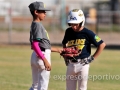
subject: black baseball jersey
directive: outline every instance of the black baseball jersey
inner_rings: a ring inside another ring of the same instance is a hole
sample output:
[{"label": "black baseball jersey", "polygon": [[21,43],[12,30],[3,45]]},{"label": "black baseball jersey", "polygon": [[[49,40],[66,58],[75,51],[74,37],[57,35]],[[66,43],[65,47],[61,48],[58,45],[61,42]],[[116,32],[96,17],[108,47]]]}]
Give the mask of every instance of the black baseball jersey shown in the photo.
[{"label": "black baseball jersey", "polygon": [[78,32],[75,32],[71,27],[67,29],[66,28],[65,34],[63,39],[62,44],[67,46],[68,47],[73,46],[77,46],[78,48],[78,49],[82,50],[81,54],[79,56],[75,57],[76,59],[80,58],[81,59],[85,58],[91,55],[91,44],[92,44],[97,47],[102,43],[103,43],[103,40],[90,30],[86,29],[88,28],[82,28],[84,29]]}]

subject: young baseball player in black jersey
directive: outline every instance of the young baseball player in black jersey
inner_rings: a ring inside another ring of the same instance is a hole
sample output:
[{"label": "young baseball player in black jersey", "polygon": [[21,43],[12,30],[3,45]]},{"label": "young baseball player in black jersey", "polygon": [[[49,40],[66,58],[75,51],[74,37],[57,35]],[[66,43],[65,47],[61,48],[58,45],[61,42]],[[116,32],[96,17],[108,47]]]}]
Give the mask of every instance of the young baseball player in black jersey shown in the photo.
[{"label": "young baseball player in black jersey", "polygon": [[[89,69],[89,63],[96,59],[100,54],[102,52],[106,45],[103,40],[93,32],[90,30],[84,27],[85,21],[85,17],[83,11],[78,9],[74,9],[70,11],[68,16],[68,20],[67,22],[70,27],[66,29],[64,37],[62,43],[64,48],[65,47],[70,47],[75,46],[82,52],[77,56],[76,56],[73,58],[68,59],[68,62],[66,74],[66,90],[76,90],[76,86],[78,82],[78,90],[87,90],[87,85]],[[91,45],[92,43],[95,47],[96,45],[96,50],[92,56],[91,54]],[[81,62],[83,59],[84,65]]]},{"label": "young baseball player in black jersey", "polygon": [[30,11],[33,17],[33,20],[31,24],[30,37],[30,39],[31,47],[33,51],[31,57],[31,61],[32,77],[32,87],[28,90],[48,90],[48,86],[50,74],[51,66],[51,51],[54,52],[56,52],[61,53],[61,49],[57,48],[51,48],[51,45],[48,34],[41,22],[43,19],[44,21],[44,19],[46,15],[46,11],[50,11],[50,10],[45,8],[45,6],[43,2],[36,2],[38,1],[31,3],[29,6]]}]

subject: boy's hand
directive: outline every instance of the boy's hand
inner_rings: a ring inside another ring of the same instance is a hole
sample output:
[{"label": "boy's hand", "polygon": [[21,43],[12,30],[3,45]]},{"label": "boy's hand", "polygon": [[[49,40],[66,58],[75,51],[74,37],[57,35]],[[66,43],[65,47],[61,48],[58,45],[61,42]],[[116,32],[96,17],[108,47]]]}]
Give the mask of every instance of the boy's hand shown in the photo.
[{"label": "boy's hand", "polygon": [[58,48],[58,53],[62,54],[61,53],[63,52],[63,48]]},{"label": "boy's hand", "polygon": [[86,59],[84,59],[82,64],[85,65],[90,63],[95,59],[93,58],[95,57],[91,56]]},{"label": "boy's hand", "polygon": [[44,59],[43,61],[45,66],[45,70],[50,71],[51,71],[51,66],[47,60],[48,59]]},{"label": "boy's hand", "polygon": [[53,48],[52,46],[51,50],[52,52],[56,52],[61,53],[63,50],[63,48]]}]

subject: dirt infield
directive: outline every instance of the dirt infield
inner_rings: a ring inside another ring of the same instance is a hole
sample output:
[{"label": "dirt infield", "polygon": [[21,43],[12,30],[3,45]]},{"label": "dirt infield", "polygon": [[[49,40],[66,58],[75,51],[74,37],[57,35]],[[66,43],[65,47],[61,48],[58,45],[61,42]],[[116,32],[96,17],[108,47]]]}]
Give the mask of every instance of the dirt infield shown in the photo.
[{"label": "dirt infield", "polygon": [[[0,32],[0,44],[11,43],[18,43],[25,44],[29,44],[29,32],[11,32],[10,36],[8,32]],[[104,40],[107,45],[120,45],[120,39],[119,41],[120,33],[116,33],[110,32],[108,33],[98,33],[99,37],[100,37]],[[64,32],[56,31],[52,32],[48,32],[50,37],[51,43],[61,44],[62,39],[64,35]]]}]

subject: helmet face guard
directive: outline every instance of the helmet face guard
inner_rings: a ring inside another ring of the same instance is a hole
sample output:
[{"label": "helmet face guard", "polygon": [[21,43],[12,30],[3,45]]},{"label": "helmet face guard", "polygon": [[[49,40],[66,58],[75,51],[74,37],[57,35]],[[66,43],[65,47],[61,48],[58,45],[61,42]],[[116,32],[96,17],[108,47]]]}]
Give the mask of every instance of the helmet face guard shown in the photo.
[{"label": "helmet face guard", "polygon": [[69,26],[72,22],[72,24],[77,24],[82,23],[81,26],[84,26],[85,21],[85,17],[83,11],[78,9],[73,9],[73,10],[69,12],[68,18],[67,22]]}]

